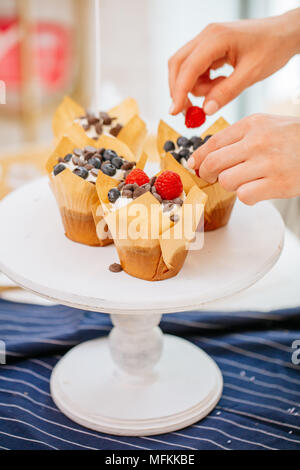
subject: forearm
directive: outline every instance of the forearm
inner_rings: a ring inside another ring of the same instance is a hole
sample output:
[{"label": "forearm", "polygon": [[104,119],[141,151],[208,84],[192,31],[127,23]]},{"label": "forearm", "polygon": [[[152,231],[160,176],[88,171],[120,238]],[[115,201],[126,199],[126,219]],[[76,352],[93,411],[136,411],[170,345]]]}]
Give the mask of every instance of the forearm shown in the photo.
[{"label": "forearm", "polygon": [[296,9],[289,11],[278,17],[280,24],[280,34],[282,35],[285,42],[286,46],[290,52],[291,57],[299,53],[300,53],[300,8],[296,8]]}]

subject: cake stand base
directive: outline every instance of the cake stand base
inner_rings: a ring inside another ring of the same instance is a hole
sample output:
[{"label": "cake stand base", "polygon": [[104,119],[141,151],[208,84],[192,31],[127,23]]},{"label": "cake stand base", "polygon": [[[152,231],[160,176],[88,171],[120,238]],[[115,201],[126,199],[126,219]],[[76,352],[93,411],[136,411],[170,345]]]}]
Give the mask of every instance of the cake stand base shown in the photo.
[{"label": "cake stand base", "polygon": [[62,412],[74,421],[90,429],[115,435],[132,436],[147,436],[175,431],[198,421],[206,416],[215,406],[221,397],[223,382],[219,368],[207,354],[191,343],[178,337],[165,335],[161,358],[151,371],[140,376],[129,375],[118,369],[111,356],[106,338],[97,339],[80,344],[68,352],[55,367],[51,379],[51,392],[54,402]]}]

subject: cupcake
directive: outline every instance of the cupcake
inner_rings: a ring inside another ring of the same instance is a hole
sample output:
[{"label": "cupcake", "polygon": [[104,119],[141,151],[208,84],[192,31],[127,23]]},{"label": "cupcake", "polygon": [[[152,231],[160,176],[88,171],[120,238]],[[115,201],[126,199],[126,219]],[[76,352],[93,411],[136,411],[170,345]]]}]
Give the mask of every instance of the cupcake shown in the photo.
[{"label": "cupcake", "polygon": [[[104,222],[103,216],[96,189],[96,182],[99,172],[110,176],[117,184],[126,178],[130,171],[134,168],[143,168],[147,159],[144,153],[137,163],[133,154],[124,143],[111,136],[102,135],[97,141],[87,138],[83,130],[76,135],[76,141],[66,137],[62,138],[47,163],[46,167],[50,180],[50,185],[59,207],[66,236],[73,241],[92,246],[104,246],[112,242],[107,226]],[[101,227],[102,221],[102,229],[96,232],[96,226]]]},{"label": "cupcake", "polygon": [[204,217],[204,229],[207,231],[214,230],[227,224],[229,220],[236,198],[236,193],[225,191],[219,183],[209,184],[198,176],[197,170],[190,169],[187,165],[187,161],[189,157],[193,152],[207,141],[212,135],[229,126],[229,125],[223,118],[219,118],[209,129],[200,136],[195,136],[188,138],[182,136],[164,122],[160,121],[158,128],[157,141],[157,146],[161,161],[161,168],[168,169],[177,172],[181,177],[183,181],[185,191],[188,192],[194,184],[207,194],[208,198],[205,208]]},{"label": "cupcake", "polygon": [[140,155],[146,135],[146,126],[143,120],[139,116],[139,111],[137,103],[133,98],[127,98],[117,106],[107,111],[101,111],[94,113],[85,110],[78,104],[69,97],[65,97],[55,112],[53,120],[53,132],[57,140],[64,136],[72,137],[77,131],[79,127],[85,131],[87,137],[96,141],[104,134],[112,136],[117,138],[123,142],[130,148],[134,155]]},{"label": "cupcake", "polygon": [[102,204],[104,215],[115,244],[123,270],[133,276],[144,280],[155,281],[167,279],[177,275],[183,265],[187,255],[190,242],[194,239],[195,233],[204,210],[206,195],[195,185],[185,194],[180,176],[176,173],[171,171],[164,171],[150,179],[142,170],[133,170],[124,182],[119,183],[103,173],[99,173],[96,184],[97,193]]}]

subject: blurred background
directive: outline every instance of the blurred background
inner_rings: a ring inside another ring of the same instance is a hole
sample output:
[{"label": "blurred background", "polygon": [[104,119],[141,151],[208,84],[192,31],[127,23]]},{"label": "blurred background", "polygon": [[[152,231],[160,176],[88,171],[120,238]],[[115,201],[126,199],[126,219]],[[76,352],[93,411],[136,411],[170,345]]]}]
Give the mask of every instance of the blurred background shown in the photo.
[{"label": "blurred background", "polygon": [[[96,44],[94,25],[94,0],[0,0],[0,7],[0,111],[0,199],[8,192],[42,173],[45,161],[52,145],[51,120],[54,109],[65,94],[70,94],[84,106],[89,107],[93,101],[96,55],[100,56],[100,80],[97,84],[101,91],[101,108],[105,109],[114,105],[127,96],[133,96],[139,101],[142,117],[147,121],[150,132],[154,135],[159,118],[163,118],[178,130],[184,132],[184,121],[182,115],[172,119],[168,114],[170,104],[167,75],[167,60],[176,50],[211,22],[271,16],[299,6],[299,0],[211,0],[207,2],[196,0],[100,0],[100,19],[101,39],[100,44]],[[266,80],[254,86],[222,110],[222,115],[231,123],[254,112],[268,112],[300,116],[300,56],[292,59],[285,68]],[[300,203],[298,199],[275,202],[283,214],[288,225],[300,236]],[[208,119],[208,124],[217,118]]]}]

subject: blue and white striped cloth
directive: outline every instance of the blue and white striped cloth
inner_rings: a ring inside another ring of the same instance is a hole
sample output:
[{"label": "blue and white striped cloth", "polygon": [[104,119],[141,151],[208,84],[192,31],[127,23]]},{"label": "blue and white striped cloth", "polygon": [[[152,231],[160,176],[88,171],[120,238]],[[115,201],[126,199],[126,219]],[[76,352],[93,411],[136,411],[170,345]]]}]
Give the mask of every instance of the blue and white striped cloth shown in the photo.
[{"label": "blue and white striped cloth", "polygon": [[233,313],[217,312],[203,312],[183,313],[163,316],[161,327],[165,332],[185,337],[203,349],[216,360],[222,371],[224,378],[224,393],[216,409],[202,421],[180,431],[158,436],[138,438],[115,437],[88,430],[69,420],[55,406],[49,393],[49,380],[53,366],[68,349],[79,342],[107,334],[112,326],[108,315],[75,310],[64,306],[37,306],[12,303],[0,300],[0,339],[7,343],[7,365],[0,366],[0,449],[93,449],[124,450],[145,449],[150,450],[240,449],[300,449],[300,367],[292,363],[292,342],[300,338],[300,308],[263,313],[250,311]]}]

